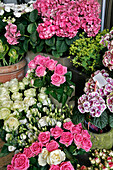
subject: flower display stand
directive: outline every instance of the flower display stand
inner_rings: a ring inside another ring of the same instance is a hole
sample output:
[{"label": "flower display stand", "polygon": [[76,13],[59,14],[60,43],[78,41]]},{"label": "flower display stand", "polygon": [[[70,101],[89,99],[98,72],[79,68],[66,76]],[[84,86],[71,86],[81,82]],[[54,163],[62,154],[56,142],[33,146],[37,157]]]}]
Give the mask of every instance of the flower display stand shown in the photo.
[{"label": "flower display stand", "polygon": [[26,64],[26,60],[24,58],[23,60],[13,65],[0,67],[0,82],[3,83],[7,81],[9,81],[14,78],[17,78],[18,80],[22,80],[24,76],[24,69]]},{"label": "flower display stand", "polygon": [[113,145],[113,129],[112,127],[110,131],[106,133],[98,134],[90,132],[88,133],[91,135],[92,147],[91,149],[111,149]]}]

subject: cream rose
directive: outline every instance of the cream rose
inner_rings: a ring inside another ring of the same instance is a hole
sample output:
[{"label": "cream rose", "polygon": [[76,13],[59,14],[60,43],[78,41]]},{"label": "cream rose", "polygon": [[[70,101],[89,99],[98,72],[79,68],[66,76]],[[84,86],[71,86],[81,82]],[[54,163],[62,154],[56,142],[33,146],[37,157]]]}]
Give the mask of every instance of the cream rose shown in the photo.
[{"label": "cream rose", "polygon": [[24,85],[28,85],[30,83],[28,79],[25,77],[24,77],[22,81],[23,81]]},{"label": "cream rose", "polygon": [[42,151],[43,152],[39,154],[38,161],[39,165],[44,166],[47,164],[47,157],[49,154],[49,153],[46,148],[43,148]]},{"label": "cream rose", "polygon": [[22,96],[23,94],[18,92],[14,92],[11,97],[12,97],[12,100],[22,100]]},{"label": "cream rose", "polygon": [[33,105],[37,103],[36,102],[37,100],[35,98],[31,97],[25,97],[24,100],[25,107],[26,105],[28,107]]},{"label": "cream rose", "polygon": [[13,94],[13,92],[18,92],[19,91],[19,87],[18,84],[12,84],[12,86],[10,86],[10,90]]},{"label": "cream rose", "polygon": [[20,111],[24,110],[24,106],[23,101],[20,101],[16,100],[13,104],[13,108],[14,110],[19,109],[19,111]]},{"label": "cream rose", "polygon": [[11,109],[13,105],[13,101],[9,100],[8,102],[7,100],[2,102],[2,107]]},{"label": "cream rose", "polygon": [[10,98],[9,94],[4,94],[4,96],[3,94],[1,98],[0,96],[0,101],[6,101],[10,100]]},{"label": "cream rose", "polygon": [[38,99],[41,103],[42,102],[48,98],[48,97],[49,96],[44,93],[39,93],[38,95]]},{"label": "cream rose", "polygon": [[32,97],[36,96],[36,89],[35,88],[31,88],[29,89],[24,91],[24,95],[27,97]]},{"label": "cream rose", "polygon": [[64,152],[58,149],[56,150],[55,150],[51,152],[50,153],[47,157],[47,163],[50,165],[54,164],[55,165],[59,164],[63,161],[64,161],[66,157]]},{"label": "cream rose", "polygon": [[19,122],[17,118],[10,116],[12,117],[10,117],[6,120],[4,122],[4,128],[7,132],[11,132],[13,129],[15,131],[18,127],[19,126]]},{"label": "cream rose", "polygon": [[0,109],[0,119],[4,119],[4,120],[10,115],[11,111],[7,108],[4,108]]},{"label": "cream rose", "polygon": [[23,82],[19,82],[19,89],[24,90],[25,88],[25,86]]},{"label": "cream rose", "polygon": [[8,89],[4,87],[0,87],[0,97],[4,96],[5,95],[9,95],[9,93]]}]

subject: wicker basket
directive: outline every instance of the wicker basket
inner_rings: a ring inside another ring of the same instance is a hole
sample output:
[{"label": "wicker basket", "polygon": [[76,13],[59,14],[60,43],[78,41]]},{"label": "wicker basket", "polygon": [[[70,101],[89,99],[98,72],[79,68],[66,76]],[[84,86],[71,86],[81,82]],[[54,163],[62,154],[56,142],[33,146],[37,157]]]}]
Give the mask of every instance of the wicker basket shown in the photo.
[{"label": "wicker basket", "polygon": [[[6,166],[11,163],[12,158],[14,154],[15,153],[9,153],[9,154],[3,157],[0,157],[0,170],[4,170],[7,169],[3,166]],[[4,144],[4,143],[0,138],[0,153],[1,151],[1,150]]]}]

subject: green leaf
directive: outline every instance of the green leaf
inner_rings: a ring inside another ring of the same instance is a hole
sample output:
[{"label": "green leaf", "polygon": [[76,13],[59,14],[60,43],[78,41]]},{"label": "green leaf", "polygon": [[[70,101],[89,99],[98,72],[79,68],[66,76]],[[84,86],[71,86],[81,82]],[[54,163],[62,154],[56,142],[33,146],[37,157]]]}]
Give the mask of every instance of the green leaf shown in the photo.
[{"label": "green leaf", "polygon": [[30,164],[35,165],[37,162],[36,158],[32,157],[30,159]]},{"label": "green leaf", "polygon": [[2,148],[1,153],[9,153],[8,148],[8,146],[4,145]]},{"label": "green leaf", "polygon": [[29,18],[31,22],[35,22],[37,20],[38,16],[38,12],[35,8],[35,10],[33,10],[30,14]]},{"label": "green leaf", "polygon": [[46,45],[50,46],[54,46],[55,42],[55,37],[52,37],[52,38],[45,40]]},{"label": "green leaf", "polygon": [[65,105],[66,101],[67,101],[68,97],[65,93],[63,93],[62,98],[62,105]]},{"label": "green leaf", "polygon": [[58,52],[58,53],[62,53],[67,51],[68,49],[68,47],[66,43],[64,42],[66,41],[58,41],[57,39],[56,44],[56,48]]},{"label": "green leaf", "polygon": [[0,157],[3,157],[9,154],[10,153],[0,153]]},{"label": "green leaf", "polygon": [[40,44],[36,47],[37,52],[41,52],[43,50],[44,46],[44,41],[41,40]]},{"label": "green leaf", "polygon": [[60,104],[62,96],[62,95],[58,93],[57,94],[57,99]]},{"label": "green leaf", "polygon": [[109,117],[109,123],[110,127],[113,127],[113,115],[112,113]]},{"label": "green leaf", "polygon": [[106,111],[104,111],[100,117],[94,117],[91,121],[91,123],[101,129],[103,129],[105,126],[106,128],[106,126],[108,123],[108,115]]},{"label": "green leaf", "polygon": [[25,27],[21,22],[18,26],[18,30],[20,30],[20,34],[24,35],[25,33]]},{"label": "green leaf", "polygon": [[28,45],[29,41],[30,40],[26,39],[23,44],[23,47],[26,52],[28,51]]},{"label": "green leaf", "polygon": [[57,96],[55,92],[54,91],[50,91],[49,94],[54,98],[57,100]]},{"label": "green leaf", "polygon": [[52,55],[57,58],[61,57],[60,56],[60,52],[59,54],[56,50],[52,50]]},{"label": "green leaf", "polygon": [[75,125],[76,124],[83,122],[85,117],[84,114],[81,114],[78,109],[74,108],[73,111],[72,121]]},{"label": "green leaf", "polygon": [[65,41],[68,46],[69,46],[75,41],[80,38],[79,37],[77,34],[76,36],[70,39],[69,38],[65,38]]},{"label": "green leaf", "polygon": [[38,87],[36,88],[43,87],[44,83],[43,84],[43,80],[39,79],[35,79],[34,84],[34,86]]},{"label": "green leaf", "polygon": [[72,78],[72,73],[73,72],[69,71],[64,75],[66,76],[66,80],[71,80]]},{"label": "green leaf", "polygon": [[36,32],[36,27],[35,23],[32,23],[28,25],[27,30],[31,35],[35,30]]},{"label": "green leaf", "polygon": [[73,92],[75,90],[69,86],[68,85],[66,93],[70,98]]},{"label": "green leaf", "polygon": [[36,42],[37,40],[37,32],[36,31],[34,32],[30,35],[30,41],[32,42]]},{"label": "green leaf", "polygon": [[33,166],[33,170],[37,170],[37,167]]}]

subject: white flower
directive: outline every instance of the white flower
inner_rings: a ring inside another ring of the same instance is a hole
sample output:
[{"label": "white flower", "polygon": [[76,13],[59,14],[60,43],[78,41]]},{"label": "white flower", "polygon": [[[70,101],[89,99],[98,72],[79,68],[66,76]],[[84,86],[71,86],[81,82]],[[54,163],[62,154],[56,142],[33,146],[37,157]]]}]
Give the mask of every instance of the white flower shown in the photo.
[{"label": "white flower", "polygon": [[22,80],[22,82],[26,85],[30,84],[29,83],[29,81],[25,76]]},{"label": "white flower", "polygon": [[24,105],[23,101],[20,101],[16,100],[15,102],[14,100],[13,107],[14,110],[19,109],[20,113],[23,109],[24,111]]},{"label": "white flower", "polygon": [[14,14],[14,16],[18,18],[21,17],[21,12],[16,11],[12,13]]},{"label": "white flower", "polygon": [[9,95],[9,92],[7,88],[5,87],[0,87],[0,97],[1,97],[5,95]]},{"label": "white flower", "polygon": [[[7,88],[9,87],[9,83],[11,82],[8,81],[4,83],[3,86]],[[5,16],[4,18],[6,18]]]},{"label": "white flower", "polygon": [[17,92],[19,91],[19,87],[18,84],[13,84],[10,86],[10,90],[12,93]]},{"label": "white flower", "polygon": [[29,89],[24,91],[24,95],[27,97],[32,97],[36,96],[36,89],[35,88],[31,88]]},{"label": "white flower", "polygon": [[9,86],[11,86],[15,84],[18,85],[18,80],[15,78],[13,79],[9,82]]},{"label": "white flower", "polygon": [[23,132],[20,136],[21,139],[25,140],[26,138],[26,136]]},{"label": "white flower", "polygon": [[18,116],[19,116],[19,112],[16,110],[11,114]]},{"label": "white flower", "polygon": [[63,121],[66,122],[70,122],[72,120],[69,118],[67,118]]},{"label": "white flower", "polygon": [[2,16],[4,14],[4,10],[2,9],[0,9],[0,15]]},{"label": "white flower", "polygon": [[4,119],[4,120],[10,115],[11,111],[7,108],[1,108],[0,111],[0,119]]},{"label": "white flower", "polygon": [[18,121],[22,124],[26,124],[27,123],[27,119],[26,118]]},{"label": "white flower", "polygon": [[9,138],[12,137],[12,134],[7,133],[5,139],[7,142]]},{"label": "white flower", "polygon": [[11,97],[12,97],[12,100],[22,100],[22,96],[23,94],[18,92],[14,92]]},{"label": "white flower", "polygon": [[54,126],[56,124],[56,120],[52,118],[50,118],[49,125]]},{"label": "white flower", "polygon": [[6,12],[10,12],[10,10],[11,10],[9,6],[7,6],[9,5],[5,6],[5,10]]},{"label": "white flower", "polygon": [[13,146],[8,146],[8,151],[12,152],[13,151],[17,148]]},{"label": "white flower", "polygon": [[48,121],[46,116],[42,117],[38,122],[38,125],[39,127],[48,126],[47,120]]},{"label": "white flower", "polygon": [[43,148],[41,153],[39,154],[38,161],[39,165],[44,166],[47,164],[47,157],[49,153],[46,148]]},{"label": "white flower", "polygon": [[19,89],[24,90],[25,88],[25,84],[23,82],[19,82]]},{"label": "white flower", "polygon": [[18,119],[11,116],[12,117],[10,117],[6,120],[4,122],[4,128],[7,132],[11,132],[13,129],[14,131],[18,128],[19,124]]},{"label": "white flower", "polygon": [[44,93],[39,93],[38,95],[38,99],[41,103],[42,102],[48,98],[48,97],[49,96]]},{"label": "white flower", "polygon": [[59,149],[58,149],[56,150],[55,150],[51,152],[50,153],[47,157],[47,163],[50,165],[54,164],[55,165],[59,164],[66,159],[65,153]]},{"label": "white flower", "polygon": [[37,107],[41,108],[42,106],[42,104],[41,103],[37,103]]},{"label": "white flower", "polygon": [[34,105],[34,103],[35,105],[37,100],[35,98],[31,97],[25,97],[24,100],[24,104],[29,107],[30,106]]},{"label": "white flower", "polygon": [[13,105],[13,101],[6,101],[8,100],[2,102],[2,107],[12,109]]},{"label": "white flower", "polygon": [[32,117],[32,115],[30,111],[31,110],[28,110],[26,116],[28,118]]},{"label": "white flower", "polygon": [[45,95],[46,87],[42,87],[40,90],[40,93],[44,93]]},{"label": "white flower", "polygon": [[62,123],[58,121],[56,124],[58,127],[61,127]]}]

